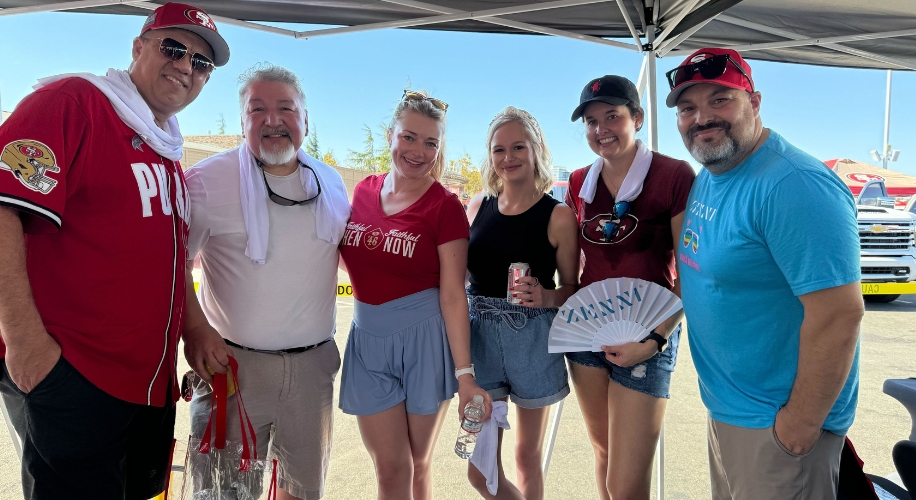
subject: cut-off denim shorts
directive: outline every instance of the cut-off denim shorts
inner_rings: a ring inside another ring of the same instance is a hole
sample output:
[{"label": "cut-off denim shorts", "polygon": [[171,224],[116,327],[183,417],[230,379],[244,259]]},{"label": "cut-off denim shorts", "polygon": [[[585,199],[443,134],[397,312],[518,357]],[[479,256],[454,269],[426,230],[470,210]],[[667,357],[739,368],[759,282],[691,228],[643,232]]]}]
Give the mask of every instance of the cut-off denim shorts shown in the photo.
[{"label": "cut-off denim shorts", "polygon": [[521,408],[543,408],[561,400],[570,393],[563,353],[548,353],[547,343],[549,330],[558,309],[550,308],[533,308],[510,304],[503,298],[469,296],[469,308],[471,323],[471,357],[475,367],[477,385],[489,393],[494,400],[507,397]]},{"label": "cut-off denim shorts", "polygon": [[681,328],[679,324],[668,340],[668,347],[662,352],[657,354],[643,362],[628,368],[623,368],[613,364],[606,359],[604,352],[569,352],[565,355],[571,362],[586,366],[606,369],[611,380],[629,389],[658,398],[670,399],[669,395],[671,375],[675,367]]}]

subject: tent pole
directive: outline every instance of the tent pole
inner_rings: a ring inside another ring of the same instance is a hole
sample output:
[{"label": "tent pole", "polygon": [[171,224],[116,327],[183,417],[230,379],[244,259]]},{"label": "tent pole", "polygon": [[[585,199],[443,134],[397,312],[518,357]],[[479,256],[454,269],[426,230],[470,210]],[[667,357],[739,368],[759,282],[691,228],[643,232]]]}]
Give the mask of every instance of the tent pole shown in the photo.
[{"label": "tent pole", "polygon": [[658,147],[657,101],[656,68],[656,52],[654,46],[655,30],[655,25],[649,25],[646,30],[647,40],[647,46],[652,48],[645,51],[645,67],[647,84],[646,89],[646,94],[647,104],[646,109],[647,117],[646,121],[648,126],[648,146],[651,150],[656,151]]},{"label": "tent pole", "polygon": [[[649,150],[658,151],[657,90],[656,66],[657,60],[654,42],[656,37],[655,30],[655,25],[648,25],[646,29],[647,45],[651,49],[645,51],[646,91],[646,103],[648,144]],[[665,499],[664,488],[665,473],[664,468],[664,446],[665,434],[663,422],[657,445],[656,454],[657,482],[657,499],[661,500]]]},{"label": "tent pole", "polygon": [[892,70],[887,70],[886,103],[885,112],[884,135],[883,150],[882,152],[883,168],[888,169],[888,161],[890,154],[889,136],[891,103],[892,79]]},{"label": "tent pole", "polygon": [[545,485],[553,451],[555,446],[558,429],[562,416],[565,398],[554,404],[555,407],[553,421],[548,432],[544,455],[542,463],[542,468]]}]

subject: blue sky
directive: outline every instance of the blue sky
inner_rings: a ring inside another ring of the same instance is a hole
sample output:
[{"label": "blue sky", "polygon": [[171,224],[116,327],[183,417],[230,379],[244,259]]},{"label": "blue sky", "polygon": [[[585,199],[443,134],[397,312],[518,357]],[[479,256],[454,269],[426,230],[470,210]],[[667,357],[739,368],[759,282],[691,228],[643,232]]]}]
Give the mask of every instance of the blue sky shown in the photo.
[{"label": "blue sky", "polygon": [[[360,149],[364,136],[363,125],[386,123],[404,88],[425,89],[450,104],[447,151],[451,159],[469,153],[476,163],[485,155],[484,139],[490,119],[508,104],[530,111],[541,124],[557,165],[575,168],[591,163],[594,157],[584,140],[582,124],[569,122],[582,88],[592,77],[615,73],[636,80],[642,57],[634,52],[557,37],[436,32],[413,30],[386,30],[301,40],[225,25],[219,27],[232,49],[230,64],[216,70],[199,98],[178,116],[184,135],[217,133],[219,113],[225,116],[228,134],[240,134],[236,79],[245,69],[262,60],[289,67],[303,79],[312,126],[316,127],[321,150],[332,149],[338,159],[345,159],[348,149]],[[839,157],[871,162],[868,151],[882,147],[886,72],[770,63],[751,60],[755,81],[763,96],[763,123],[821,160]],[[40,76],[83,71],[103,74],[109,67],[126,68],[130,61],[130,41],[139,31],[143,17],[56,13],[0,16],[0,104],[3,110],[12,110]],[[903,152],[892,168],[916,176],[916,72],[894,72],[890,144]],[[674,114],[663,103],[667,88],[662,74],[680,63],[678,57],[658,60],[660,152],[691,161],[676,130]]]}]

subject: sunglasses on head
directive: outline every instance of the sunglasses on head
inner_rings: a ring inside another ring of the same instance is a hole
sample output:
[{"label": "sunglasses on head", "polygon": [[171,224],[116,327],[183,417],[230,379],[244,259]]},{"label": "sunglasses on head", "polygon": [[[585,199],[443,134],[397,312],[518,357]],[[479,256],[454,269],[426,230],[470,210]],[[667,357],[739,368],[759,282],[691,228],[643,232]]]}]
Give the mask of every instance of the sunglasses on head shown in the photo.
[{"label": "sunglasses on head", "polygon": [[[188,54],[188,47],[180,42],[170,38],[148,38],[148,40],[160,40],[159,52],[168,59],[175,62],[180,61]],[[191,56],[191,65],[194,70],[204,74],[210,74],[216,65],[208,58],[199,53],[193,53]]]},{"label": "sunglasses on head", "polygon": [[448,107],[448,104],[438,99],[430,97],[422,93],[408,90],[404,90],[404,93],[402,97],[402,101],[415,100],[423,100],[428,101],[435,107],[443,111],[447,111]]},{"label": "sunglasses on head", "polygon": [[727,54],[722,54],[709,57],[698,62],[684,65],[667,72],[666,75],[670,88],[672,89],[692,79],[695,74],[699,73],[703,78],[708,80],[715,79],[722,76],[725,72],[730,61],[748,81],[753,91],[754,86],[749,76],[741,66]]},{"label": "sunglasses on head", "polygon": [[299,166],[309,171],[311,174],[317,188],[316,194],[304,200],[292,200],[284,197],[272,191],[270,185],[267,181],[265,172],[261,161],[255,158],[256,163],[262,172],[262,176],[268,193],[268,198],[273,202],[282,206],[289,206],[304,205],[318,198],[321,193],[321,187],[316,172],[309,166],[299,161]]}]

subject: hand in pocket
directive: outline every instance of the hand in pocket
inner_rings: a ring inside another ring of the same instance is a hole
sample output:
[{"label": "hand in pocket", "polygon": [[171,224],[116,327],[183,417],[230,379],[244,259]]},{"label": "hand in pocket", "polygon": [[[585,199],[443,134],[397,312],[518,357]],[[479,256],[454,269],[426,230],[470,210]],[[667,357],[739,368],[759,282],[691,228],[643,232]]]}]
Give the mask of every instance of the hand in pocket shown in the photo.
[{"label": "hand in pocket", "polygon": [[5,361],[10,377],[15,384],[23,393],[28,394],[45,379],[60,359],[61,355],[61,348],[53,338],[44,331],[42,335],[36,335],[24,342],[17,344],[8,344],[6,348]]}]

